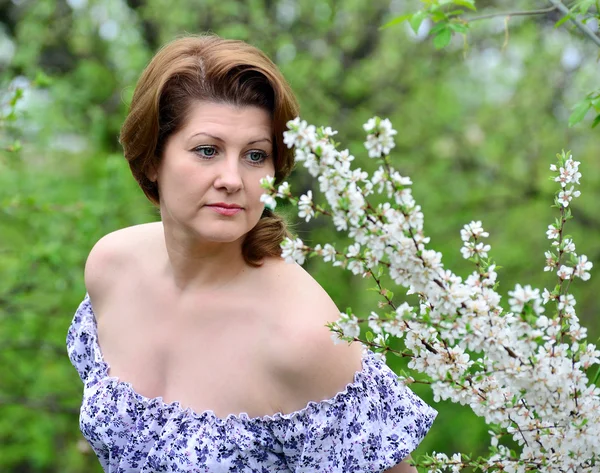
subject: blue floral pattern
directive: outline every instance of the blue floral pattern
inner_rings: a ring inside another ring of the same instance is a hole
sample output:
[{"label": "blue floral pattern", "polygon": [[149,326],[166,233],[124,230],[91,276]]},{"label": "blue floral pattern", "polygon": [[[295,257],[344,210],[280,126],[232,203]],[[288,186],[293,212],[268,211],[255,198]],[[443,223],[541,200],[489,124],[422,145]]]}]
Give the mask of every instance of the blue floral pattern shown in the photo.
[{"label": "blue floral pattern", "polygon": [[251,418],[245,413],[219,418],[211,411],[197,413],[189,408],[184,409],[178,402],[165,403],[161,397],[148,398],[136,392],[130,384],[108,375],[110,366],[104,361],[98,342],[96,320],[87,294],[75,314],[67,335],[67,346],[69,357],[84,383],[83,398],[80,414],[80,429],[98,457],[105,473],[209,472],[256,472],[260,473],[291,472],[362,472],[382,472],[399,463],[418,445],[432,425],[437,412],[400,383],[393,371],[372,352],[365,347],[361,370],[355,374],[354,381],[331,399],[308,403],[305,408],[291,413]]}]

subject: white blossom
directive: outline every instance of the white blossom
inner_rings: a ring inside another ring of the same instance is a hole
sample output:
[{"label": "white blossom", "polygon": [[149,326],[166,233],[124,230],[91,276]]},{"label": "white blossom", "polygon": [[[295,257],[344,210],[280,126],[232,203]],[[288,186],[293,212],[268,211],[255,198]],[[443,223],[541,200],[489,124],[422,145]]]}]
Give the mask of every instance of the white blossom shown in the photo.
[{"label": "white blossom", "polygon": [[373,312],[372,311],[368,318],[368,325],[371,330],[376,334],[382,333],[381,322],[377,313]]},{"label": "white blossom", "polygon": [[547,290],[549,289],[544,288],[542,295],[542,302],[544,305],[548,303],[550,300],[556,298]]},{"label": "white blossom", "polygon": [[323,248],[319,243],[314,249],[317,254],[323,257],[324,262],[332,262],[336,260],[336,255],[337,253],[335,248],[330,244],[325,244]]},{"label": "white blossom", "polygon": [[300,116],[287,123],[288,131],[283,132],[284,142],[289,148],[296,147],[300,148],[313,145],[317,142],[316,129],[313,125],[308,125],[306,121],[300,119]]},{"label": "white blossom", "polygon": [[301,265],[304,264],[305,258],[305,247],[301,239],[298,238],[294,240],[287,238],[281,243],[282,252],[281,257],[284,258],[287,263],[291,263],[295,262]]},{"label": "white blossom", "polygon": [[586,255],[582,255],[578,257],[578,262],[574,269],[574,275],[582,279],[582,280],[586,280],[590,279],[590,274],[588,271],[593,267],[593,263],[588,261]]},{"label": "white blossom", "polygon": [[352,273],[356,275],[361,274],[365,272],[365,267],[363,262],[359,260],[352,260],[347,263],[347,269],[351,271]]},{"label": "white blossom", "polygon": [[265,177],[260,180],[261,187],[264,189],[272,189],[274,185],[275,178],[274,177],[270,175],[266,175]]},{"label": "white blossom", "polygon": [[368,133],[367,140],[364,144],[370,158],[378,158],[388,154],[395,145],[393,137],[398,132],[392,128],[392,125],[389,119],[380,120],[377,116],[368,120],[368,122],[363,126],[364,130]]},{"label": "white blossom", "polygon": [[574,197],[579,197],[581,193],[579,192],[581,191],[575,191],[573,186],[571,186],[571,188],[567,190],[563,190],[559,192],[558,199],[559,203],[565,207],[567,207],[573,198]]},{"label": "white blossom", "polygon": [[333,128],[330,127],[327,127],[323,128],[323,135],[328,138],[333,136],[337,134],[338,132],[331,129]]},{"label": "white blossom", "polygon": [[463,246],[460,251],[465,259],[468,259],[476,255],[480,256],[482,258],[487,258],[488,254],[487,252],[491,249],[491,246],[481,242],[477,243],[469,241],[464,242]]},{"label": "white blossom", "polygon": [[540,293],[539,289],[533,289],[529,284],[523,287],[519,284],[516,284],[515,289],[507,293],[512,297],[508,300],[511,310],[518,313],[522,312],[526,303],[533,302],[532,306],[535,313],[539,315],[545,311],[542,305],[542,300],[540,297]]},{"label": "white blossom", "polygon": [[576,249],[574,243],[571,238],[570,240],[569,238],[565,238],[560,245],[559,245],[557,241],[553,242],[553,246],[558,246],[562,247],[562,251],[565,253],[574,253]]},{"label": "white blossom", "polygon": [[276,208],[277,203],[276,201],[271,195],[267,194],[262,194],[260,198],[260,201],[264,203],[266,207],[272,210]]},{"label": "white blossom", "polygon": [[479,238],[488,237],[489,233],[484,231],[481,221],[473,221],[461,228],[461,238],[464,242],[469,241],[470,238]]},{"label": "white blossom", "polygon": [[557,275],[562,279],[569,279],[573,273],[573,268],[565,266],[566,265],[561,265],[560,269],[557,271]]},{"label": "white blossom", "polygon": [[[574,160],[570,156],[565,162],[565,166],[558,169],[559,175],[554,179],[557,183],[558,181],[564,189],[568,183],[575,183],[579,184],[579,180],[581,176],[581,174],[578,169],[580,162]],[[553,170],[551,167],[551,170],[556,171],[556,165]]]},{"label": "white blossom", "polygon": [[548,239],[555,239],[559,238],[560,234],[560,230],[554,225],[549,225],[548,227],[548,231],[546,232]]},{"label": "white blossom", "polygon": [[576,305],[576,301],[573,295],[569,294],[565,295],[564,294],[559,296],[559,302],[558,306],[559,310],[562,310],[566,308],[572,308]]},{"label": "white blossom", "polygon": [[556,258],[550,251],[546,251],[545,254],[546,262],[546,266],[544,267],[544,271],[551,271],[557,266],[557,262]]},{"label": "white blossom", "polygon": [[360,255],[360,244],[356,243],[354,244],[349,246],[348,249],[346,256],[349,258],[354,258],[359,255]]},{"label": "white blossom", "polygon": [[389,335],[380,331],[379,331],[373,340],[373,343],[378,346],[386,346],[388,343]]},{"label": "white blossom", "polygon": [[312,196],[312,191],[308,190],[306,194],[302,195],[298,203],[298,214],[299,218],[304,218],[307,223],[311,218],[315,215],[313,207]]},{"label": "white blossom", "polygon": [[341,313],[340,317],[336,323],[338,327],[342,330],[344,336],[350,338],[357,338],[360,334],[360,329],[357,317],[353,315],[349,315],[345,313]]},{"label": "white blossom", "polygon": [[288,196],[291,192],[290,185],[287,181],[285,182],[284,182],[280,185],[279,186],[277,190],[277,197],[282,198]]}]

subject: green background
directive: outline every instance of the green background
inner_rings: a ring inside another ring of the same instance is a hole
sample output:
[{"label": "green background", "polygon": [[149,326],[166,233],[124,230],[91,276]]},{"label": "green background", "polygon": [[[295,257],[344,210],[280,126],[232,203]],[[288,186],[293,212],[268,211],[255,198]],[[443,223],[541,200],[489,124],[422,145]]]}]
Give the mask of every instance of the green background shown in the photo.
[{"label": "green background", "polygon": [[[460,227],[472,220],[482,220],[499,269],[500,292],[505,298],[516,283],[552,288],[556,276],[543,272],[547,227],[558,213],[550,207],[557,186],[548,180],[550,164],[561,149],[570,149],[581,164],[583,196],[572,205],[575,219],[567,224],[580,254],[586,254],[595,265],[590,282],[574,284],[578,313],[593,342],[600,336],[598,286],[594,276],[600,259],[600,170],[598,129],[590,129],[591,116],[574,128],[566,127],[571,107],[598,84],[597,48],[566,25],[553,27],[559,16],[514,17],[508,22],[508,44],[502,17],[474,23],[466,50],[462,37],[454,37],[448,49],[436,50],[429,39],[411,33],[404,24],[383,30],[378,27],[396,16],[419,8],[417,2],[370,0],[313,1],[309,0],[132,0],[0,1],[0,53],[1,115],[9,114],[8,99],[17,84],[26,88],[16,108],[16,120],[2,122],[0,161],[0,472],[100,472],[99,464],[78,430],[78,413],[83,387],[65,352],[65,336],[74,312],[84,295],[83,266],[89,250],[101,236],[116,229],[158,219],[158,215],[133,181],[116,139],[137,77],[158,46],[182,33],[213,32],[225,37],[246,40],[264,50],[280,67],[299,98],[303,119],[339,130],[338,140],[357,157],[356,165],[370,171],[378,164],[364,153],[362,124],[374,115],[390,118],[398,133],[392,159],[395,167],[414,181],[414,196],[424,210],[426,234],[431,237],[431,247],[443,253],[445,266],[464,277],[473,269],[460,255]],[[438,402],[439,419],[413,457],[434,451],[485,454],[488,428],[465,407]],[[362,318],[378,308],[376,294],[366,290],[372,283],[312,259],[304,265],[326,289],[342,311],[349,306]],[[333,241],[342,248],[347,241],[322,217],[308,223],[297,222],[291,210],[283,206],[296,234],[311,245]],[[290,179],[295,194],[317,189],[311,177],[299,168]],[[532,8],[531,2],[493,2],[494,10]],[[23,146],[17,154],[5,150],[17,138]],[[432,401],[426,385],[414,388],[427,401]],[[482,11],[491,3],[479,2]]]}]

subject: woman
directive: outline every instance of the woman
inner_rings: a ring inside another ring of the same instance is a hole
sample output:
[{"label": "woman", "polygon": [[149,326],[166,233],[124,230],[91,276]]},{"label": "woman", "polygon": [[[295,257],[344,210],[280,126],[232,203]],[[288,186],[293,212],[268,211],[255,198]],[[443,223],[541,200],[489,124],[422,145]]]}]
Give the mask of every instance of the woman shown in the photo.
[{"label": "woman", "polygon": [[177,39],[160,50],[140,77],[120,139],[133,174],[148,198],[160,209],[161,222],[125,228],[105,236],[93,247],[85,267],[86,296],[75,315],[67,337],[68,352],[85,385],[79,426],[107,472],[311,472],[406,472],[415,470],[403,461],[418,444],[433,422],[436,412],[401,385],[388,367],[359,345],[333,344],[326,324],[337,319],[340,313],[325,291],[300,266],[282,261],[279,245],[287,233],[284,221],[262,205],[260,179],[270,174],[281,180],[292,170],[293,158],[282,142],[285,123],[299,113],[294,96],[275,65],[259,50],[239,41],[229,41],[213,36],[194,36]]}]

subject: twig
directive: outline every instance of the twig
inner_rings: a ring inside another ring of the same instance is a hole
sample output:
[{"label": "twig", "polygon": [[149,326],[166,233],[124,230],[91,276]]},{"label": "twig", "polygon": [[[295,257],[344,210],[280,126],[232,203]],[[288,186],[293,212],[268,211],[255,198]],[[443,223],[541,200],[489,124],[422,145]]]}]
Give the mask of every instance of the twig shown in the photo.
[{"label": "twig", "polygon": [[541,9],[525,11],[514,11],[499,13],[494,13],[472,17],[464,19],[469,23],[475,21],[497,17],[523,16],[541,15],[547,13],[554,11],[559,8],[556,4],[553,6],[545,9]]},{"label": "twig", "polygon": [[[600,38],[588,27],[575,17],[571,17],[570,20],[587,36],[598,46],[600,47]],[[549,0],[556,8],[566,15],[570,15],[571,13],[567,7],[559,0]]]},{"label": "twig", "polygon": [[[560,10],[565,15],[571,15],[570,10],[559,0],[549,0],[553,6],[548,8],[524,11],[513,11],[498,13],[492,13],[463,19],[467,23],[497,17],[526,16],[540,15],[552,12],[553,11]],[[600,38],[588,27],[582,22],[574,17],[569,18],[580,30],[598,46],[600,47]]]}]

